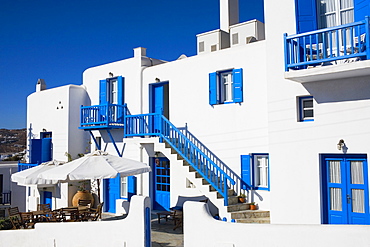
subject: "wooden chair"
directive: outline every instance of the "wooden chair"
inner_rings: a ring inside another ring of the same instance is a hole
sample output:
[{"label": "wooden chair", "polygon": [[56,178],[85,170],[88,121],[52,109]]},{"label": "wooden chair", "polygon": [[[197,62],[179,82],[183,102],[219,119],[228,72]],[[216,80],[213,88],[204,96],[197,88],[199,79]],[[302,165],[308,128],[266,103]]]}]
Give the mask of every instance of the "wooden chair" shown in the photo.
[{"label": "wooden chair", "polygon": [[23,226],[24,228],[20,212],[18,207],[14,207],[12,208],[8,208],[8,210],[9,218],[13,226],[12,230],[13,229],[21,229]]},{"label": "wooden chair", "polygon": [[91,207],[91,200],[89,200],[79,199],[78,202],[78,206],[86,206]]},{"label": "wooden chair", "polygon": [[26,229],[30,228],[34,228],[35,223],[34,218],[32,212],[21,212],[20,214],[22,222],[23,228]]},{"label": "wooden chair", "polygon": [[102,210],[104,202],[100,203],[99,203],[96,209],[92,208],[88,211],[85,214],[83,218],[84,221],[95,221],[99,219],[101,219]]}]

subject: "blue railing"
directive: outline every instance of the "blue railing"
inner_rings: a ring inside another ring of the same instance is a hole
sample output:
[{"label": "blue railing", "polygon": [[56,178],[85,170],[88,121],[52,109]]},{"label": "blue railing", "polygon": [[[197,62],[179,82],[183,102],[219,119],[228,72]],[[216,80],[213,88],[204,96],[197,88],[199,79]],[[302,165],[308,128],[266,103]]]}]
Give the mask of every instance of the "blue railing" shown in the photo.
[{"label": "blue railing", "polygon": [[0,205],[10,205],[11,203],[11,192],[7,192],[1,193],[0,191]]},{"label": "blue railing", "polygon": [[90,106],[81,106],[80,123],[80,128],[85,129],[108,128],[122,128],[124,125],[124,116],[128,113],[127,104],[122,105],[112,104],[108,103],[106,104]]},{"label": "blue railing", "polygon": [[39,165],[38,163],[34,164],[26,163],[22,163],[18,162],[18,172],[21,171],[34,167]]},{"label": "blue railing", "polygon": [[366,59],[370,59],[370,53],[368,47],[370,47],[369,36],[369,17],[365,17],[365,20],[348,24],[305,33],[287,36],[287,34],[284,34],[285,62],[285,71],[292,69],[303,69],[310,65],[315,65],[328,63],[339,60],[348,61],[353,58]]},{"label": "blue railing", "polygon": [[146,114],[126,116],[125,119],[125,137],[138,136],[159,136],[161,141],[164,141],[171,145],[174,150],[183,157],[186,162],[187,162],[215,188],[221,195],[224,199],[224,205],[228,206],[228,189],[235,185],[236,183],[229,175],[218,166],[188,138],[162,115],[153,113],[151,114]]},{"label": "blue railing", "polygon": [[229,176],[235,181],[235,185],[231,187],[238,195],[243,194],[247,194],[247,192],[251,187],[247,183],[243,181],[241,177],[231,169],[220,159],[210,150],[191,133],[186,126],[186,127],[181,128],[177,128],[195,145],[208,157]]}]

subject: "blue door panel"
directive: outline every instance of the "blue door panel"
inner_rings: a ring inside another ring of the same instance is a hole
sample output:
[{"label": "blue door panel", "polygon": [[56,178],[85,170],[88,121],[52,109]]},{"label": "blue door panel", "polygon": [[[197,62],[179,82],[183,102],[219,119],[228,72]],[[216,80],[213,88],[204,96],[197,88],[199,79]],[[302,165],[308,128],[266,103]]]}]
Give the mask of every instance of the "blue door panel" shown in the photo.
[{"label": "blue door panel", "polygon": [[45,204],[50,204],[51,209],[52,207],[52,192],[48,191],[44,191],[43,196],[43,198],[42,203]]},{"label": "blue door panel", "polygon": [[154,197],[153,200],[154,201],[153,205],[153,209],[156,210],[164,210],[169,211],[170,205],[170,163],[168,159],[160,157],[161,158],[156,158],[157,162],[153,158],[153,162],[155,169],[153,169],[153,182],[154,180],[153,187],[154,191],[153,192]]},{"label": "blue door panel", "polygon": [[116,211],[116,199],[119,199],[120,197],[120,178],[119,174],[116,178],[106,179],[104,179],[104,183],[105,199],[104,201],[105,205],[105,211],[113,213],[117,212]]}]

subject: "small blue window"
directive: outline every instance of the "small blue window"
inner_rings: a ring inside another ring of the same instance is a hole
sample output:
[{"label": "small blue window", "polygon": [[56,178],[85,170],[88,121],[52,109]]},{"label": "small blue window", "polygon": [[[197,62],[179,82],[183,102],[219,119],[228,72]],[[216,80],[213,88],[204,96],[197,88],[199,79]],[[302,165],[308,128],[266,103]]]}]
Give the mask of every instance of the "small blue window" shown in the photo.
[{"label": "small blue window", "polygon": [[314,109],[313,96],[301,96],[303,97],[298,97],[298,121],[303,122],[310,121],[314,121]]},{"label": "small blue window", "polygon": [[241,175],[242,179],[246,184],[250,185],[255,190],[270,190],[269,171],[269,157],[268,153],[254,153],[247,155],[241,155],[241,169],[242,173]]},{"label": "small blue window", "polygon": [[215,72],[209,73],[209,105],[222,104],[235,103],[239,103],[243,102],[243,81],[242,68]]}]

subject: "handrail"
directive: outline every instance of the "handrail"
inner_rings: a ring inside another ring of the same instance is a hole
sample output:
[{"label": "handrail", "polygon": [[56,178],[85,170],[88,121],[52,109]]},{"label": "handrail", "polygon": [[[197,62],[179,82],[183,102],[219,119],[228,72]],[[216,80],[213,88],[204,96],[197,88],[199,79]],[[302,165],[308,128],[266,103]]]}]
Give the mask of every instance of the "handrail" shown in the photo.
[{"label": "handrail", "polygon": [[370,53],[368,48],[370,44],[369,33],[369,18],[367,15],[364,20],[347,24],[313,31],[300,34],[296,34],[288,36],[286,33],[284,34],[285,64],[285,71],[292,69],[300,69],[305,68],[309,65],[323,64],[329,62],[353,58],[359,58],[370,59]]},{"label": "handrail", "polygon": [[180,131],[167,119],[162,115],[154,113],[145,114],[125,116],[125,137],[136,136],[159,136],[161,141],[165,141],[179,154],[200,174],[224,197],[224,205],[228,206],[228,189],[237,183],[213,161],[188,138]]},{"label": "handrail", "polygon": [[0,192],[0,205],[6,205],[11,204],[11,192]]},{"label": "handrail", "polygon": [[94,127],[98,126],[105,127],[122,127],[124,124],[124,117],[126,114],[130,114],[126,104],[122,105],[107,103],[103,104],[90,106],[81,106],[80,122],[80,126],[83,128]]},{"label": "handrail", "polygon": [[227,174],[237,183],[232,188],[238,195],[242,194],[246,194],[247,191],[251,189],[251,186],[246,183],[240,176],[231,169],[219,158],[210,150],[197,138],[188,130],[187,125],[184,127],[178,127],[177,129],[180,131],[195,145],[208,157],[219,167]]}]

